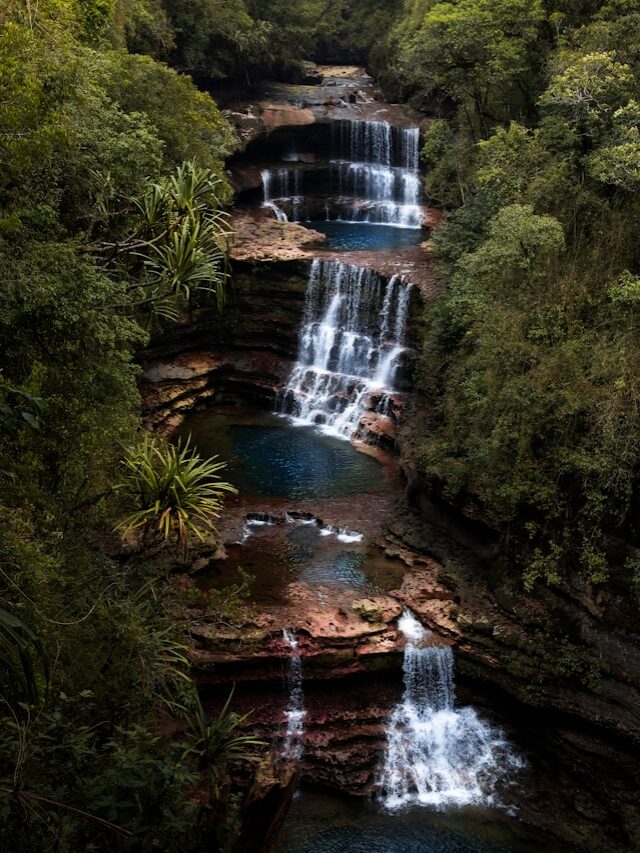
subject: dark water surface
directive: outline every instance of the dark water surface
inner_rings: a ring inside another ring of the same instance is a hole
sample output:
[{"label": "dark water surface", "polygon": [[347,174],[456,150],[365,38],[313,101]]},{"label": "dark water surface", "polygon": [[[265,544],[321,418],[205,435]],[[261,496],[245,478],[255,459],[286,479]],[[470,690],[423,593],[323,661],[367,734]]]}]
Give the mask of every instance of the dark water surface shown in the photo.
[{"label": "dark water surface", "polygon": [[268,414],[254,415],[249,419],[245,416],[218,413],[212,409],[193,413],[187,417],[180,431],[181,436],[191,435],[193,443],[204,456],[218,455],[229,464],[223,476],[236,486],[244,497],[279,497],[299,501],[317,498],[349,495],[378,488],[381,484],[382,466],[372,457],[357,451],[349,442],[324,435],[312,427],[292,425],[279,416]]},{"label": "dark water surface", "polygon": [[343,544],[335,535],[322,536],[319,527],[310,525],[280,524],[251,529],[251,535],[244,544],[226,544],[228,559],[216,561],[197,576],[200,588],[223,588],[237,582],[239,567],[252,576],[251,598],[254,603],[267,605],[286,601],[288,584],[299,580],[314,588],[325,587],[356,589],[368,594],[396,588],[400,585],[406,568],[400,560],[386,558],[380,550],[366,541]]},{"label": "dark water surface", "polygon": [[379,224],[342,222],[317,220],[305,224],[312,229],[327,235],[326,248],[339,251],[385,251],[417,245],[425,238],[422,230]]},{"label": "dark water surface", "polygon": [[326,794],[304,791],[294,802],[277,840],[273,853],[538,853],[559,849],[548,845],[546,839],[531,839],[516,822],[501,813],[470,809],[451,810],[445,813],[420,809],[391,814],[381,811],[372,803],[345,800]]}]

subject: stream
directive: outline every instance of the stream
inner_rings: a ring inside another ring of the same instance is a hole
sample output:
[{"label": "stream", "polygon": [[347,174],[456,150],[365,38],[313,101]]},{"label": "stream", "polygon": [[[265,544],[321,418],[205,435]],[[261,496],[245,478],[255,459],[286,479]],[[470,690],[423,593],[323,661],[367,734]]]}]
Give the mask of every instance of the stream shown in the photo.
[{"label": "stream", "polygon": [[[239,682],[234,701],[239,712],[252,711],[253,730],[271,743],[276,762],[297,767],[299,789],[276,842],[275,853],[522,853],[557,849],[549,839],[529,833],[519,822],[517,803],[527,758],[512,737],[517,727],[489,702],[480,710],[456,697],[456,661],[450,638],[429,630],[403,601],[403,584],[415,561],[387,539],[388,524],[404,503],[404,488],[391,449],[411,391],[412,315],[420,301],[417,286],[402,265],[404,250],[414,251],[425,238],[419,169],[420,128],[409,113],[382,103],[367,79],[353,101],[340,100],[338,83],[330,90],[338,105],[321,149],[307,153],[315,138],[288,134],[270,139],[268,162],[260,163],[261,193],[247,192],[243,201],[249,213],[283,224],[296,223],[324,233],[328,240],[307,263],[307,287],[297,339],[297,352],[273,398],[272,412],[222,404],[189,412],[180,429],[202,453],[228,460],[226,476],[241,492],[229,501],[223,522],[224,558],[206,560],[195,578],[201,590],[224,589],[245,572],[251,576],[250,601],[259,651],[215,656],[217,679]],[[295,105],[316,104],[313,87],[278,87],[270,96]],[[397,273],[376,271],[370,260],[376,251],[397,260]],[[369,263],[357,263],[364,250]]]}]

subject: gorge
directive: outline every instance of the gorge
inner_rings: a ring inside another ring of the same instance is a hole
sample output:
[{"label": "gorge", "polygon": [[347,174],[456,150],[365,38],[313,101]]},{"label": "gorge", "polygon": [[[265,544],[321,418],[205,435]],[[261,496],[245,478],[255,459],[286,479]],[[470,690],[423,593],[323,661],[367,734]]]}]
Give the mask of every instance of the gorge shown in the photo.
[{"label": "gorge", "polygon": [[632,853],[640,848],[640,630],[640,243],[640,11],[623,0],[455,0],[7,0],[0,4],[0,748],[0,853],[536,853]]},{"label": "gorge", "polygon": [[[232,255],[240,288],[232,335],[195,327],[151,354],[144,393],[150,422],[192,436],[201,451],[230,459],[229,477],[241,487],[241,497],[228,505],[223,530],[226,560],[203,558],[196,582],[209,590],[230,583],[239,565],[256,577],[251,600],[256,610],[240,632],[212,632],[205,623],[191,625],[204,696],[234,680],[240,709],[254,712],[256,731],[296,764],[301,783],[378,801],[392,811],[402,805],[398,826],[424,823],[414,805],[447,812],[456,827],[455,811],[484,808],[493,816],[496,844],[524,850],[580,848],[581,833],[595,829],[584,813],[563,830],[563,839],[531,835],[506,813],[507,808],[543,833],[554,832],[558,811],[573,810],[566,793],[589,784],[579,770],[560,794],[541,769],[549,759],[536,723],[527,718],[523,727],[498,710],[503,697],[521,697],[518,670],[533,651],[524,639],[520,617],[496,604],[480,567],[493,547],[479,526],[461,532],[454,519],[419,494],[411,463],[411,422],[418,402],[412,392],[416,317],[439,288],[425,243],[438,214],[421,203],[417,164],[420,131],[410,111],[386,104],[360,69],[329,69],[320,85],[269,88],[266,103],[233,107],[237,122],[263,109],[266,129],[253,128],[245,150],[230,166],[239,190]],[[437,639],[428,661],[403,633],[402,611],[407,605]],[[453,710],[453,647],[463,674],[464,696],[477,694],[486,708]],[[394,457],[399,452],[415,497],[407,505]],[[362,451],[377,458],[380,473],[359,471]],[[341,456],[332,478],[326,478],[328,449]],[[581,712],[564,699],[550,701],[560,714]],[[405,699],[399,697],[397,677],[405,655]],[[540,787],[542,775],[555,793],[553,809]],[[345,703],[325,696],[336,679]],[[314,808],[314,795],[307,792],[295,809]],[[239,635],[251,638],[251,650],[238,649]],[[288,668],[286,697],[280,691],[283,665]],[[329,82],[333,93],[328,106],[323,93]],[[361,248],[363,227],[373,234]],[[389,242],[389,228],[403,239]]]}]

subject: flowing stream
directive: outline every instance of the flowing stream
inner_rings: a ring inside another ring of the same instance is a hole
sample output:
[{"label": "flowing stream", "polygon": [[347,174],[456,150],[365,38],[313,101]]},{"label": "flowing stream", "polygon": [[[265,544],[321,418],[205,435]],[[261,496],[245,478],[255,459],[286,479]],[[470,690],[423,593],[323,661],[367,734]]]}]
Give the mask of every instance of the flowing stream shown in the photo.
[{"label": "flowing stream", "polygon": [[[395,114],[384,108],[350,120],[347,101],[332,123],[328,157],[316,147],[323,133],[301,133],[299,150],[307,157],[281,154],[280,165],[262,170],[262,204],[281,222],[304,222],[325,232],[331,240],[310,264],[296,359],[277,396],[273,423],[232,424],[225,434],[242,464],[235,480],[246,498],[270,497],[266,512],[247,512],[229,549],[227,566],[248,568],[258,576],[257,604],[291,607],[284,622],[299,627],[283,630],[274,654],[285,655],[285,711],[279,703],[273,717],[281,760],[298,763],[302,779],[358,792],[378,790],[377,802],[338,807],[355,812],[334,815],[329,822],[313,809],[334,808],[314,795],[297,799],[277,850],[283,853],[482,853],[535,849],[511,843],[508,827],[490,828],[509,816],[499,807],[488,821],[486,806],[501,806],[500,793],[524,765],[500,730],[482,719],[473,707],[456,707],[453,650],[433,643],[434,638],[407,609],[397,623],[405,639],[402,697],[375,675],[367,675],[366,686],[336,682],[326,690],[318,686],[318,655],[311,655],[318,637],[290,603],[291,582],[313,591],[319,609],[327,607],[328,626],[338,633],[339,618],[362,596],[400,588],[406,565],[379,567],[367,543],[369,516],[376,511],[377,497],[370,477],[380,481],[380,473],[356,463],[340,449],[355,450],[342,439],[364,440],[395,428],[408,382],[411,337],[407,332],[415,287],[408,281],[413,249],[423,238],[424,213],[419,170],[420,131],[403,117],[391,122],[375,118]],[[339,512],[350,513],[350,495],[367,495],[358,516],[332,515],[334,524],[319,520],[335,512],[339,494],[346,498]],[[387,253],[380,269],[406,272],[383,275],[372,269],[372,248]],[[324,500],[320,515],[300,510],[293,500],[306,502]],[[300,632],[308,633],[307,683],[305,690]],[[340,250],[352,253],[342,261],[335,248],[342,228]],[[223,432],[214,423],[210,438],[219,443]],[[353,767],[337,767],[344,756],[352,756]],[[402,245],[410,248],[396,259],[392,253]],[[377,556],[389,564],[394,556],[386,551]],[[353,738],[367,739],[362,747],[351,744]],[[221,582],[225,569],[214,566]],[[361,706],[372,709],[370,722]]]},{"label": "flowing stream", "polygon": [[453,654],[450,648],[429,645],[429,633],[409,611],[405,611],[397,626],[406,638],[403,669],[404,677],[404,694],[402,700],[394,710],[387,731],[387,745],[381,782],[385,806],[392,810],[414,804],[426,805],[438,809],[455,806],[496,804],[496,785],[508,780],[523,764],[521,759],[513,753],[501,732],[480,719],[472,707],[455,709],[454,666]]},{"label": "flowing stream", "polygon": [[284,641],[291,651],[288,661],[286,684],[289,698],[287,707],[285,712],[286,726],[282,748],[282,759],[289,761],[297,761],[301,758],[303,751],[304,720],[306,715],[304,704],[303,678],[301,657],[298,648],[298,642],[294,632],[284,628],[283,633]]}]

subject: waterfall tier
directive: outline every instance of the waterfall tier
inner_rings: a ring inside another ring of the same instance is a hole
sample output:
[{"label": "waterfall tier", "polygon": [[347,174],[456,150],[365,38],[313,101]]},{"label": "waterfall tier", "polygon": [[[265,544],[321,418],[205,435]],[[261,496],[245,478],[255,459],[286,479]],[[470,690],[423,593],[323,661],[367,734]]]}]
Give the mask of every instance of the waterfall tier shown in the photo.
[{"label": "waterfall tier", "polygon": [[340,123],[333,136],[333,149],[343,158],[331,160],[332,189],[339,194],[335,204],[338,214],[334,218],[341,221],[391,225],[407,228],[421,228],[423,213],[420,204],[420,182],[418,174],[419,152],[419,127],[395,128],[386,122],[352,120]]},{"label": "waterfall tier", "polygon": [[299,221],[299,210],[303,200],[301,193],[302,189],[302,176],[300,170],[285,168],[262,170],[261,174],[263,191],[263,205],[273,211],[278,221],[286,222],[289,218],[280,204],[287,202],[291,203],[294,223]]},{"label": "waterfall tier", "polygon": [[389,122],[355,119],[338,122],[332,128],[332,149],[337,155],[354,162],[363,162],[388,166],[396,165],[411,172],[417,172],[419,156],[419,130],[418,126],[402,127],[392,126]]},{"label": "waterfall tier", "polygon": [[279,410],[305,423],[321,425],[327,432],[349,438],[357,428],[368,397],[379,391],[378,411],[383,412],[402,366],[411,293],[411,285],[404,284],[397,275],[386,282],[373,271],[335,261],[323,261],[316,259],[311,265],[297,359],[286,386],[279,399]]},{"label": "waterfall tier", "polygon": [[[326,219],[330,221],[392,225],[404,228],[418,229],[422,226],[421,187],[418,173],[419,153],[419,127],[392,127],[388,122],[378,121],[352,120],[338,122],[332,128],[330,177],[326,190]],[[263,206],[272,210],[279,221],[311,219],[303,192],[303,172],[295,167],[262,170]]]},{"label": "waterfall tier", "polygon": [[306,714],[304,703],[302,664],[297,641],[295,634],[287,629],[283,629],[283,639],[291,650],[286,677],[286,685],[288,693],[288,704],[285,712],[286,728],[282,748],[282,759],[295,762],[301,758],[303,750],[304,721]]},{"label": "waterfall tier", "polygon": [[472,707],[455,710],[454,663],[452,649],[428,645],[429,634],[410,612],[406,611],[397,625],[406,638],[404,659],[404,693],[402,701],[394,710],[387,731],[387,746],[381,783],[386,807],[392,810],[417,803],[439,809],[451,806],[496,804],[495,790],[498,783],[506,780],[522,766],[522,760],[512,752],[502,733],[479,718]]}]

